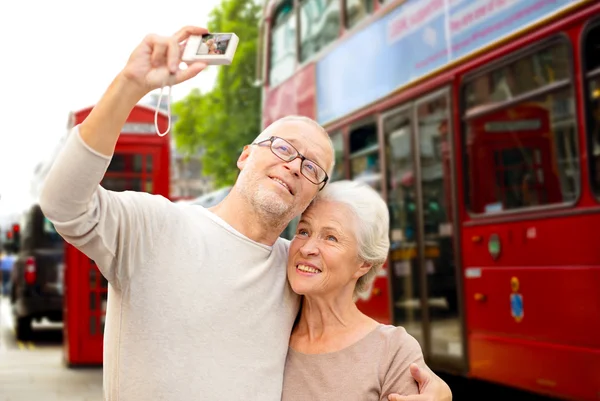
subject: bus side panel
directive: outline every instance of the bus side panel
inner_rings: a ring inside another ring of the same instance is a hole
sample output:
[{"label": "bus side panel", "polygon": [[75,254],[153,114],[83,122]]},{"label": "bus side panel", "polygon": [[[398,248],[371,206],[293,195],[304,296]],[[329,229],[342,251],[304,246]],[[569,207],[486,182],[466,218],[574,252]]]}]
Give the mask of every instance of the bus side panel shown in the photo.
[{"label": "bus side panel", "polygon": [[[490,223],[485,225],[469,226],[463,228],[463,250],[464,266],[491,267],[524,266],[538,267],[591,266],[600,266],[600,251],[598,245],[597,227],[600,223],[600,214],[591,214],[582,209],[578,211],[570,211],[564,216],[551,216],[550,212],[539,211],[537,216],[524,216],[522,221],[497,223]],[[490,253],[489,246],[490,237],[494,234],[498,235],[500,242],[499,254],[495,260]]]},{"label": "bus side panel", "polygon": [[470,332],[468,343],[470,359],[470,376],[481,379],[513,386],[539,393],[543,393],[551,396],[582,400],[597,400],[600,393],[600,350],[594,349],[578,348],[527,340],[493,336],[477,332]]},{"label": "bus side panel", "polygon": [[504,267],[470,268],[466,270],[465,287],[469,351],[472,376],[550,394],[575,396],[588,400],[595,399],[600,392],[600,330],[600,267],[565,266],[561,267]]},{"label": "bus side panel", "polygon": [[[600,267],[589,267],[567,266],[558,268],[552,267],[526,267],[480,268],[480,277],[465,278],[465,290],[467,310],[467,323],[471,333],[480,332],[513,338],[534,339],[538,341],[600,350]],[[473,274],[471,269],[467,274]]]},{"label": "bus side panel", "polygon": [[314,119],[316,118],[316,89],[315,64],[309,63],[290,78],[276,87],[265,92],[265,96],[263,108],[263,126],[266,127],[281,117],[292,114],[301,115]]}]

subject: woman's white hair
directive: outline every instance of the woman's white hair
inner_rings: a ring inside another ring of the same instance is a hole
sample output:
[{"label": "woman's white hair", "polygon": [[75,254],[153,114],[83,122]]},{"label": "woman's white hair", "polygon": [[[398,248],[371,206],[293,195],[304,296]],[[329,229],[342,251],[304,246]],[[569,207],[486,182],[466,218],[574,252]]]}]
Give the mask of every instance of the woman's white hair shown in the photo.
[{"label": "woman's white hair", "polygon": [[324,200],[336,202],[347,206],[355,216],[356,228],[356,237],[358,245],[358,258],[372,265],[371,269],[364,275],[358,279],[354,292],[355,296],[367,289],[388,257],[390,243],[389,236],[389,213],[387,205],[378,192],[366,184],[355,181],[342,180],[327,184],[317,195],[313,201],[315,203]]}]

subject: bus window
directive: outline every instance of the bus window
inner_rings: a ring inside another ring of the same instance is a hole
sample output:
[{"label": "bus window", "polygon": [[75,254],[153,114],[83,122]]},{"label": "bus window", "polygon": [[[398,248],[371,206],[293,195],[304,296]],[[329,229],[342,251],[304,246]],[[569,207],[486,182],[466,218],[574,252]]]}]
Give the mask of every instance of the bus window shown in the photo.
[{"label": "bus window", "polygon": [[292,75],[296,66],[296,20],[294,12],[292,0],[285,0],[277,9],[273,18],[273,24],[271,30],[271,41],[269,82],[272,86],[281,83]]},{"label": "bus window", "polygon": [[584,59],[585,74],[587,81],[587,97],[588,103],[586,108],[587,114],[588,146],[588,151],[590,155],[590,172],[592,188],[596,197],[600,196],[600,55],[598,48],[600,45],[600,24],[597,25],[588,31],[584,40]]},{"label": "bus window", "polygon": [[414,300],[419,298],[421,285],[419,270],[417,228],[418,221],[417,214],[417,200],[412,141],[412,124],[411,120],[412,108],[393,112],[384,118],[383,129],[386,140],[387,178],[387,185],[388,205],[390,216],[390,251],[388,263],[391,268],[390,275],[393,305],[392,317],[394,324],[403,325],[417,339],[422,338],[421,317],[413,308],[407,306]]},{"label": "bus window", "polygon": [[471,212],[481,214],[539,206],[574,202],[580,193],[579,172],[574,96],[569,68],[570,51],[567,43],[555,43],[547,47],[468,81],[463,92],[466,109],[463,136],[466,190],[466,201]]},{"label": "bus window", "polygon": [[373,11],[373,0],[346,0],[345,3],[346,20],[346,24],[347,28],[351,28]]},{"label": "bus window", "polygon": [[480,76],[468,83],[465,99],[467,114],[476,112],[487,106],[495,106],[519,96],[541,89],[551,84],[567,83],[570,78],[570,51],[567,43],[558,43],[530,55],[521,58],[511,63]]},{"label": "bus window", "polygon": [[300,8],[300,62],[304,61],[330,43],[338,37],[340,29],[340,9],[338,0],[302,0]]},{"label": "bus window", "polygon": [[450,191],[448,186],[451,182],[449,167],[444,169],[442,153],[442,144],[447,145],[448,118],[449,111],[448,103],[445,96],[441,96],[430,101],[422,103],[417,107],[419,143],[419,149],[423,198],[424,232],[427,240],[429,235],[436,239],[440,225],[448,221],[450,206],[448,198]]},{"label": "bus window", "polygon": [[350,147],[351,175],[353,180],[365,182],[381,193],[381,176],[377,130],[377,126],[375,122],[364,124],[350,130]]},{"label": "bus window", "polygon": [[387,118],[384,124],[384,131],[387,138],[386,151],[388,163],[388,204],[391,215],[391,228],[392,248],[399,246],[404,241],[412,242],[416,241],[416,193],[414,189],[414,165],[411,138],[412,129],[409,111],[403,111]]},{"label": "bus window", "polygon": [[335,153],[335,164],[334,169],[332,175],[329,180],[329,182],[340,180],[345,178],[344,157],[344,140],[343,136],[341,132],[336,132],[338,133],[331,134],[331,138],[333,145]]}]

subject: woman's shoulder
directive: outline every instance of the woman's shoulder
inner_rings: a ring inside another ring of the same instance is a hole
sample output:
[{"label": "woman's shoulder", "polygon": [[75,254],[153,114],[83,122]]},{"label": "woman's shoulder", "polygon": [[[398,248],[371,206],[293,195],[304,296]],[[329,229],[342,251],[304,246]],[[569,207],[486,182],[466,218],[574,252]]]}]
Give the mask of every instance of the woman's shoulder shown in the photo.
[{"label": "woman's shoulder", "polygon": [[418,388],[409,371],[410,364],[415,363],[419,366],[423,366],[424,362],[422,350],[418,341],[401,326],[381,325],[377,328],[380,334],[385,341],[384,352],[380,359],[380,380],[382,384],[382,394],[387,394],[396,393],[406,395],[418,393]]},{"label": "woman's shoulder", "polygon": [[410,334],[407,331],[404,327],[384,324],[380,324],[377,328],[378,337],[384,342],[388,353],[390,352],[395,353],[400,350],[404,353],[411,354],[418,353],[422,353],[421,347],[418,341]]},{"label": "woman's shoulder", "polygon": [[381,337],[389,338],[392,341],[396,341],[410,339],[414,339],[414,337],[408,333],[406,329],[402,326],[397,326],[386,324],[379,324],[377,327],[377,331]]}]

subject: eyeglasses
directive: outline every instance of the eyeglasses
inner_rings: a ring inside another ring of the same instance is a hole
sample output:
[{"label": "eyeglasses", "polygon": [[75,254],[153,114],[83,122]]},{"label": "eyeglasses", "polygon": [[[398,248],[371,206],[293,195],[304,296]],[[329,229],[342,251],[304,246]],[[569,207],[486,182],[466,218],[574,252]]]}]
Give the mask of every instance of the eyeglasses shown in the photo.
[{"label": "eyeglasses", "polygon": [[254,144],[252,145],[261,145],[267,142],[269,142],[270,149],[277,157],[286,162],[291,162],[297,158],[301,158],[301,174],[312,183],[316,185],[324,184],[318,189],[321,190],[329,178],[325,170],[316,163],[298,152],[296,148],[284,139],[272,135],[270,138]]}]

